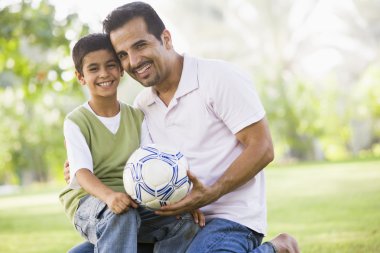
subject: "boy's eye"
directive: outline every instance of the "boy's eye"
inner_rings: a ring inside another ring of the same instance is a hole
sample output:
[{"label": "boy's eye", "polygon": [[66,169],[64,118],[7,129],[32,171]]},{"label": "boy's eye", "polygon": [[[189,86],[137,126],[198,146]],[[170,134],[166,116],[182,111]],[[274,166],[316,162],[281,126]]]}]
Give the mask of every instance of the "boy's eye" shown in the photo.
[{"label": "boy's eye", "polygon": [[97,68],[90,68],[89,71],[92,72],[93,72],[97,71]]}]

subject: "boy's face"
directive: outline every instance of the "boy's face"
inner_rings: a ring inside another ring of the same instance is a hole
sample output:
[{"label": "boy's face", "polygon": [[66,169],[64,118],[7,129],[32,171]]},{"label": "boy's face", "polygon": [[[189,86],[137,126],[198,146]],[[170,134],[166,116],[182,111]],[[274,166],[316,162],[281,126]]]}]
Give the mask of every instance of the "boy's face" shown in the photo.
[{"label": "boy's face", "polygon": [[140,16],[131,20],[121,27],[115,30],[110,33],[110,38],[117,55],[125,71],[133,78],[144,86],[147,87],[158,85],[170,80],[171,70],[168,59],[170,55],[169,52],[172,47],[170,34],[166,29],[161,36],[162,42],[158,40],[155,36],[147,31],[147,27],[145,21]]},{"label": "boy's face", "polygon": [[83,75],[76,71],[76,75],[79,81],[83,85],[87,85],[88,88],[92,97],[105,97],[116,96],[118,84],[123,73],[116,59],[114,54],[108,50],[104,49],[102,50],[98,50],[87,54],[83,59],[83,65],[82,69]]}]

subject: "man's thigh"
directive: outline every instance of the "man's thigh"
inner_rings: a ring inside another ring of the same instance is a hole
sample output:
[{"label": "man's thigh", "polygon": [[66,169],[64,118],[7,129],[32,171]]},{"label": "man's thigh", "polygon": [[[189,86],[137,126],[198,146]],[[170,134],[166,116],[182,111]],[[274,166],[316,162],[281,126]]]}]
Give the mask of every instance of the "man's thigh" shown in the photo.
[{"label": "man's thigh", "polygon": [[187,251],[187,253],[200,253],[219,252],[217,253],[228,252],[245,253],[250,251],[260,245],[263,237],[262,235],[257,233],[242,225],[228,220],[215,218],[208,222],[205,227],[200,230],[192,242]]},{"label": "man's thigh", "polygon": [[195,236],[199,229],[199,225],[194,222],[191,214],[188,213],[180,216],[182,217],[178,219],[172,215],[171,217],[159,216],[158,219],[146,220],[142,219],[141,225],[139,233],[139,242],[155,242],[154,252],[160,252],[169,253],[173,252],[184,253]]}]

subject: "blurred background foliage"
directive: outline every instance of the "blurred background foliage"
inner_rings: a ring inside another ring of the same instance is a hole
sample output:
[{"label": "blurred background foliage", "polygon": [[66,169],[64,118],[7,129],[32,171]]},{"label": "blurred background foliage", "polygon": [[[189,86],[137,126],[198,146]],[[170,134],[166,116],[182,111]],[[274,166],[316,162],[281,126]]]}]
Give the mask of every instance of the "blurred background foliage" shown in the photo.
[{"label": "blurred background foliage", "polygon": [[[208,0],[176,0],[149,1],[166,19],[170,30],[186,51],[199,56],[223,59],[238,65],[250,73],[266,109],[270,124],[276,151],[276,164],[302,161],[334,161],[380,157],[380,15],[380,2],[376,0],[327,1],[307,0]],[[86,99],[86,95],[74,79],[74,70],[70,54],[72,44],[83,35],[101,29],[91,29],[74,12],[63,19],[57,19],[55,6],[46,0],[36,1],[15,1],[0,8],[0,116],[0,184],[28,184],[32,182],[44,182],[56,179],[62,180],[62,164],[66,157],[62,132],[63,119],[68,112]],[[130,92],[122,92],[122,99],[130,102],[141,87],[132,83],[133,88],[128,88]],[[125,83],[132,82],[127,76]]]},{"label": "blurred background foliage", "polygon": [[62,173],[62,162],[65,156],[64,143],[62,135],[62,124],[64,116],[73,105],[84,99],[84,95],[73,78],[70,54],[70,41],[89,32],[88,26],[81,24],[76,14],[70,15],[64,20],[59,22],[55,19],[55,8],[45,0],[33,5],[27,1],[23,1],[5,7],[0,10],[0,112],[2,118],[0,125],[0,184],[26,184],[36,181],[48,181]]}]

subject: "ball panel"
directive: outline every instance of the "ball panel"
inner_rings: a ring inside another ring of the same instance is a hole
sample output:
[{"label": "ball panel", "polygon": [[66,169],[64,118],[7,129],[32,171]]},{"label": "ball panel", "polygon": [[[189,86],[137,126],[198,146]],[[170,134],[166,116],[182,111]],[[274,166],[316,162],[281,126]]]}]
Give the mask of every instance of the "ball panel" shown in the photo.
[{"label": "ball panel", "polygon": [[145,162],[143,168],[142,166],[141,172],[143,179],[147,185],[154,186],[158,186],[168,182],[171,179],[172,175],[172,168],[168,164],[161,160],[155,159],[150,159]]}]

